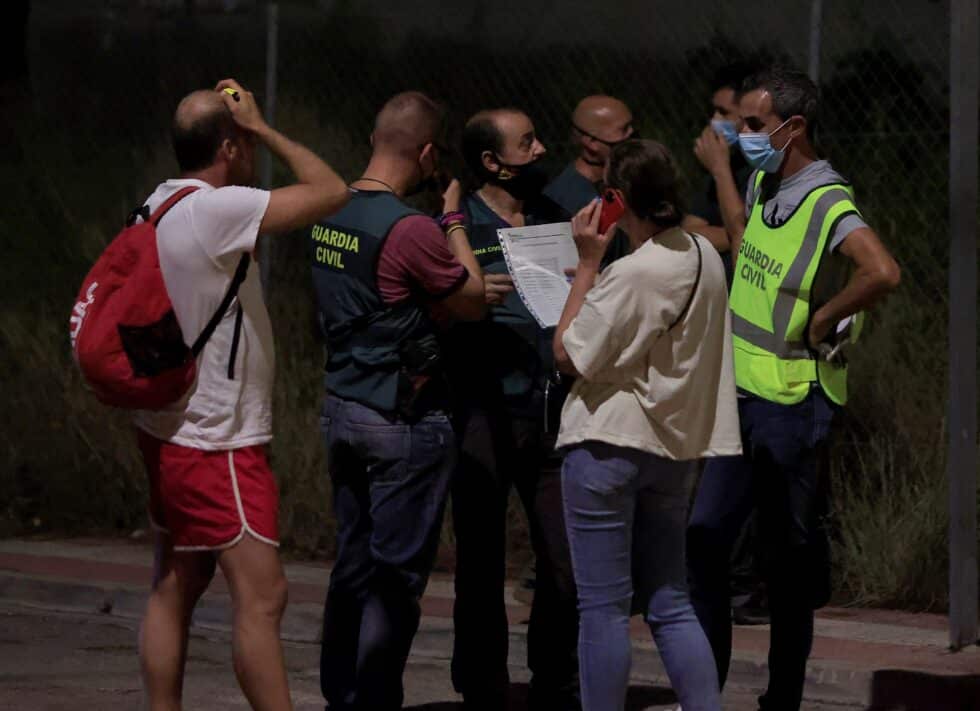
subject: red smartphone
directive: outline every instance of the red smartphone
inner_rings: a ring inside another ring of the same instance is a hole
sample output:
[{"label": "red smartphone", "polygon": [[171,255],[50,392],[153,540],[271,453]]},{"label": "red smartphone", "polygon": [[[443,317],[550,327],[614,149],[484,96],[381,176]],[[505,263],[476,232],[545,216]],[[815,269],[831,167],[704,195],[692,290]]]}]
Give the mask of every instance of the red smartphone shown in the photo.
[{"label": "red smartphone", "polygon": [[600,234],[605,234],[614,223],[619,220],[625,211],[625,205],[617,191],[610,189],[606,189],[601,196],[602,203],[600,219],[598,228]]}]

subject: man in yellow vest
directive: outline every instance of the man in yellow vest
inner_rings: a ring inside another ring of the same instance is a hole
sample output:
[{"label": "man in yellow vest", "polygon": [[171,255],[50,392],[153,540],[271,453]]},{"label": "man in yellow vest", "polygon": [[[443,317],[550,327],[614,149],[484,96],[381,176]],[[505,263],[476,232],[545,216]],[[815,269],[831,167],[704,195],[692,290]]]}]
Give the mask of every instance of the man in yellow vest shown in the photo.
[{"label": "man in yellow vest", "polygon": [[758,700],[762,710],[792,711],[801,705],[806,664],[813,638],[813,610],[825,604],[829,596],[829,561],[822,517],[826,504],[826,491],[816,465],[836,410],[846,402],[846,365],[839,345],[857,334],[861,314],[899,285],[900,269],[876,235],[862,219],[849,184],[812,147],[818,103],[817,86],[803,73],[776,67],[748,78],[740,91],[739,110],[743,124],[738,145],[756,172],[750,177],[743,205],[730,171],[726,145],[720,137],[713,149],[719,160],[709,161],[736,259],[730,301],[743,450],[742,456],[708,460],[688,528],[688,555],[693,603],[714,651],[721,683],[726,679],[731,651],[731,617],[728,596],[728,563],[731,546],[746,516],[756,505],[766,559],[764,567],[770,596],[771,630],[768,691]]}]

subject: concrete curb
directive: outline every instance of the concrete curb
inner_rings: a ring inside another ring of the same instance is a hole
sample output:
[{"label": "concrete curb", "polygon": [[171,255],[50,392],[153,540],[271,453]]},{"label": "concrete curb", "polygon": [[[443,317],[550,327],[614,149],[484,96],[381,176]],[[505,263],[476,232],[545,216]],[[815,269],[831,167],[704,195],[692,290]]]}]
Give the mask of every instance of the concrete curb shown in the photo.
[{"label": "concrete curb", "polygon": [[[145,589],[121,585],[103,585],[49,577],[40,577],[0,571],[0,599],[32,607],[58,611],[102,614],[130,620],[140,619],[148,596]],[[823,663],[811,663],[807,677],[806,696],[807,700],[866,706],[870,701],[874,672],[845,668]],[[412,650],[413,657],[448,662],[452,649],[452,619],[424,616]],[[282,622],[282,638],[290,643],[318,644],[321,631],[321,605],[309,603],[290,603]],[[227,596],[220,593],[207,593],[200,602],[193,617],[193,629],[200,633],[214,632],[229,633],[231,626],[231,614]],[[659,654],[650,642],[634,643],[632,675],[634,680],[670,686]],[[738,688],[761,692],[765,685],[768,672],[765,658],[739,656],[732,659],[729,681]],[[522,665],[526,663],[526,634],[520,626],[511,630],[511,664]]]}]

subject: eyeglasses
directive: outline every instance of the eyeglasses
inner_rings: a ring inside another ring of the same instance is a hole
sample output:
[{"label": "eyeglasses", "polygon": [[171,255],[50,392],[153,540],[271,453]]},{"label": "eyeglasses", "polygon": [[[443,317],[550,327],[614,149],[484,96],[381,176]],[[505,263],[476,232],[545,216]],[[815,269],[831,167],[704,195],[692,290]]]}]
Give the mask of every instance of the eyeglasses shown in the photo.
[{"label": "eyeglasses", "polygon": [[586,131],[572,122],[572,128],[579,133],[609,147],[613,147],[628,140],[640,138],[639,133],[634,127],[630,126],[630,133],[625,137],[616,141],[608,141]]}]

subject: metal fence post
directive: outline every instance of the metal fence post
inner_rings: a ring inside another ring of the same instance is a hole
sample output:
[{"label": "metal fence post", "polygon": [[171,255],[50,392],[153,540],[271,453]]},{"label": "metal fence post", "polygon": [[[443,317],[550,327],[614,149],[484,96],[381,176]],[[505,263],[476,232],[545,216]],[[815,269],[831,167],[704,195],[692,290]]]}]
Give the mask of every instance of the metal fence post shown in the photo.
[{"label": "metal fence post", "polygon": [[815,84],[819,84],[820,78],[821,52],[822,32],[822,20],[823,0],[811,0],[808,70],[808,74]]},{"label": "metal fence post", "polygon": [[978,8],[977,0],[951,0],[950,85],[950,216],[951,238],[949,284],[949,435],[947,469],[950,511],[950,644],[955,650],[978,641],[977,469],[977,230],[978,184],[978,67],[980,63]]},{"label": "metal fence post", "polygon": [[[274,127],[276,122],[278,42],[279,22],[278,3],[268,3],[266,10],[267,30],[265,103],[265,116],[268,124]],[[273,240],[261,240],[260,275],[264,292],[268,294],[270,283],[271,271],[274,258]],[[272,185],[272,167],[274,158],[267,148],[263,152],[261,176],[262,187],[268,190]]]}]

